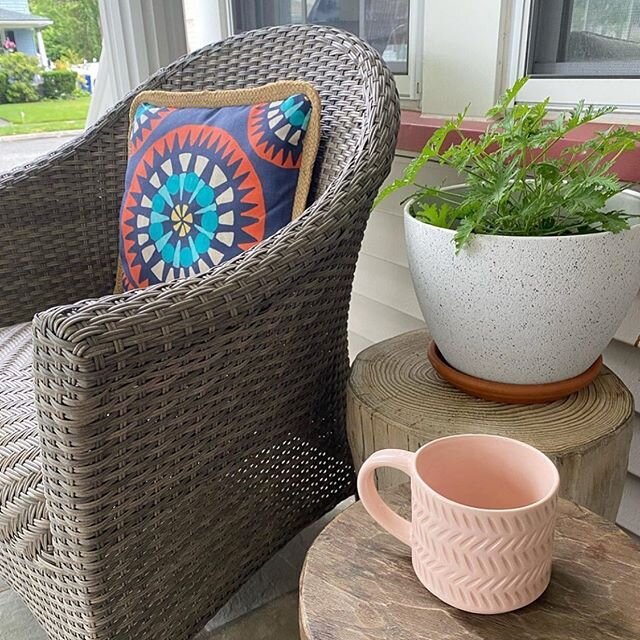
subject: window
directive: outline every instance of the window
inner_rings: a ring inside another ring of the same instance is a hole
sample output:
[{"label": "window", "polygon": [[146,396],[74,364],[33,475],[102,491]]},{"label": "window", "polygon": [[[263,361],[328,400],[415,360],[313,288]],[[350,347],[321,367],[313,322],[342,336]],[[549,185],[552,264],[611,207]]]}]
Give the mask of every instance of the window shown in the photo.
[{"label": "window", "polygon": [[535,3],[532,19],[534,27],[530,41],[527,63],[528,71],[532,76],[547,75],[567,77],[631,77],[640,75],[640,0],[571,0],[567,1],[543,0]]},{"label": "window", "polygon": [[294,23],[310,23],[335,26],[360,36],[378,50],[396,76],[399,90],[404,97],[417,98],[419,93],[418,78],[420,50],[419,51],[421,19],[421,0],[229,0],[229,6],[232,26],[235,33],[266,26]]},{"label": "window", "polygon": [[517,64],[512,64],[511,81],[517,75],[528,74],[531,78],[522,95],[525,100],[538,101],[549,95],[558,106],[574,103],[583,96],[588,102],[599,104],[615,104],[628,113],[640,113],[640,0],[520,0],[514,16],[516,23],[514,31],[520,35],[520,46],[516,48]]}]

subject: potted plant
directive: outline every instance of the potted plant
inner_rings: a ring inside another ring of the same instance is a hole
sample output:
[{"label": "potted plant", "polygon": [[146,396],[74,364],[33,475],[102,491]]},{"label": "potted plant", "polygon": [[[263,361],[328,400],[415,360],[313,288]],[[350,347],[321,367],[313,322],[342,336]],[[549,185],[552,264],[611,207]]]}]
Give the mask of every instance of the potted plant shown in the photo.
[{"label": "potted plant", "polygon": [[[381,192],[378,201],[402,187],[415,186],[404,212],[407,251],[413,283],[425,321],[444,359],[450,366],[472,377],[500,383],[536,385],[574,379],[592,366],[616,332],[640,286],[640,194],[627,189],[612,171],[619,155],[635,147],[640,135],[620,126],[612,127],[574,145],[559,144],[569,132],[615,110],[611,107],[578,106],[550,120],[547,100],[537,105],[513,103],[525,81],[523,77],[486,114],[493,121],[478,139],[466,138],[460,133],[464,112],[436,131],[402,177]],[[418,172],[429,161],[436,161],[466,175],[466,184],[447,188],[435,188],[416,184]]]}]

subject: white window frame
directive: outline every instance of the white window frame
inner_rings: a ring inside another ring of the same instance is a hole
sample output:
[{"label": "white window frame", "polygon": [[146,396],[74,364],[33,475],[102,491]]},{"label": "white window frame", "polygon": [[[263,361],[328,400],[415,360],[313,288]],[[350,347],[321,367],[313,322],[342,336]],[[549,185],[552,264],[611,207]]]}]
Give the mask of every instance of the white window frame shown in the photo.
[{"label": "white window frame", "polygon": [[[584,98],[587,103],[599,105],[614,104],[618,106],[617,114],[629,115],[634,122],[640,119],[640,78],[627,79],[613,78],[540,78],[532,77],[521,91],[519,101],[533,103],[543,101],[548,95],[551,99],[551,108],[564,109],[575,104],[579,99]],[[512,85],[518,77],[525,75],[532,6],[534,0],[513,0],[508,40],[506,50],[507,57],[503,83],[503,90]]]},{"label": "white window frame", "polygon": [[[408,74],[394,74],[395,81],[401,98],[408,100],[419,100],[421,87],[423,49],[424,21],[424,0],[409,0],[409,37]],[[233,9],[231,0],[225,0],[226,15],[228,19],[229,34],[233,34]],[[360,1],[364,7],[363,0]]]},{"label": "white window frame", "polygon": [[421,93],[422,63],[423,57],[424,27],[424,0],[410,0],[409,5],[409,40],[408,63],[408,74],[394,74],[394,76],[399,93],[402,98],[410,100],[419,100]]}]

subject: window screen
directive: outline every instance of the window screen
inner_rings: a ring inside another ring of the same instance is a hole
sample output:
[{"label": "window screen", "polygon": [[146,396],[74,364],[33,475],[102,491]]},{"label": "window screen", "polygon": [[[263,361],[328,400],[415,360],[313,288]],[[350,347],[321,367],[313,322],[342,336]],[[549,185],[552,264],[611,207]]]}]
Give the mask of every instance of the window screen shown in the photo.
[{"label": "window screen", "polygon": [[534,0],[527,64],[527,72],[533,76],[589,77],[640,77],[640,0]]},{"label": "window screen", "polygon": [[399,74],[408,74],[409,20],[409,0],[231,0],[233,26],[235,33],[266,26],[295,23],[310,23],[335,26],[355,34],[367,41],[379,51],[393,72]]}]

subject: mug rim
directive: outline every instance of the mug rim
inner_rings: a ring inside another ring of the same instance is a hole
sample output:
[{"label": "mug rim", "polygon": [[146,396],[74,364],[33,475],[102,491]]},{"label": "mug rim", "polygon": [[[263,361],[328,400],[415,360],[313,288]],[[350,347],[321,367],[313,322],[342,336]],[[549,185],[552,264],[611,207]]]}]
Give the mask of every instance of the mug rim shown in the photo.
[{"label": "mug rim", "polygon": [[[415,453],[411,461],[412,478],[416,479],[430,494],[449,505],[466,509],[485,514],[500,514],[518,513],[535,508],[547,502],[557,494],[560,482],[559,472],[555,465],[549,457],[541,451],[533,446],[519,440],[505,436],[490,434],[465,433],[437,438],[421,446]],[[486,439],[509,441],[521,446],[538,456],[544,458],[544,462],[551,470],[553,477],[552,488],[541,498],[523,506],[499,509],[472,506],[450,499],[437,491],[422,478],[417,468],[417,462],[422,452],[437,443],[448,440],[454,440],[459,438]]]}]

